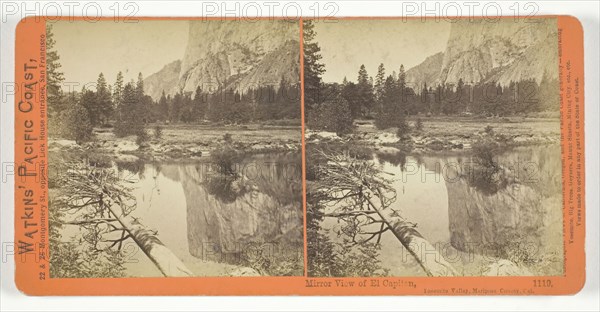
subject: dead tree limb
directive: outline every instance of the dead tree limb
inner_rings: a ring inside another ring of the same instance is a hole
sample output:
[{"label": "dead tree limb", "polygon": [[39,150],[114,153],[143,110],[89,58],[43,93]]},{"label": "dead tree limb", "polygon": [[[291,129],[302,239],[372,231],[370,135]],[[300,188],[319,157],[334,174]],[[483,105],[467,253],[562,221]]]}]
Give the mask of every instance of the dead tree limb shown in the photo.
[{"label": "dead tree limb", "polygon": [[[345,222],[346,226],[342,228],[342,232],[350,237],[355,244],[363,244],[372,240],[376,237],[379,245],[383,233],[390,231],[409,252],[428,276],[453,276],[458,275],[456,270],[444,258],[418,231],[413,224],[403,219],[398,212],[389,207],[396,201],[396,191],[391,187],[392,181],[383,177],[381,170],[375,167],[373,163],[353,158],[346,154],[332,155],[321,154],[325,162],[318,167],[318,174],[319,178],[314,191],[315,197],[326,206],[332,207],[333,212],[324,214],[325,217],[334,217]],[[378,223],[382,224],[377,231],[362,229]],[[369,236],[364,239],[356,238],[365,235]],[[372,200],[377,197],[377,204]]]},{"label": "dead tree limb", "polygon": [[[192,276],[193,274],[177,256],[159,240],[155,233],[149,230],[136,218],[131,214],[136,208],[135,198],[131,194],[131,190],[122,185],[123,181],[109,170],[87,166],[83,164],[73,164],[67,177],[63,181],[61,189],[64,195],[58,198],[57,203],[59,209],[71,215],[73,220],[62,222],[66,224],[79,226],[87,230],[83,235],[83,239],[88,242],[99,252],[116,247],[120,251],[124,241],[131,239],[142,250],[161,272],[165,276],[169,277]],[[115,238],[115,232],[120,233],[120,238]]]}]

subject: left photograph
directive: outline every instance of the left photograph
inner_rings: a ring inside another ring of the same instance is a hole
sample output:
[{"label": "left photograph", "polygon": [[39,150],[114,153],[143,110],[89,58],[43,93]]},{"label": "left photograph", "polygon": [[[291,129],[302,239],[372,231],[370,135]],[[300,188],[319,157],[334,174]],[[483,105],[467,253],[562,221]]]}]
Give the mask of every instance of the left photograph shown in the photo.
[{"label": "left photograph", "polygon": [[141,20],[132,24],[107,20],[94,22],[61,20],[47,23],[46,36],[48,191],[50,278],[216,276],[304,276],[304,254],[302,184],[300,29],[298,21],[278,20]]}]

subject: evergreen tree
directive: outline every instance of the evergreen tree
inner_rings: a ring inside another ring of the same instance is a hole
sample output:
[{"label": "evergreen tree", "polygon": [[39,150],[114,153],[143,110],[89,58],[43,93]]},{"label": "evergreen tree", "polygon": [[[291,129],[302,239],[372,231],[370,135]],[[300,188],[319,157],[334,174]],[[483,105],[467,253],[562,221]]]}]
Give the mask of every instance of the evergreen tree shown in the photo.
[{"label": "evergreen tree", "polygon": [[401,101],[401,94],[399,85],[394,77],[390,74],[386,79],[380,101],[381,103],[378,113],[376,117],[375,124],[378,129],[385,129],[398,126],[400,122],[404,121],[404,108]]},{"label": "evergreen tree", "polygon": [[102,112],[101,113],[100,107],[97,103],[96,93],[91,90],[88,90],[84,87],[81,92],[80,100],[80,104],[87,110],[87,114],[92,127],[100,125]]},{"label": "evergreen tree", "polygon": [[189,93],[185,93],[182,98],[182,102],[180,114],[180,120],[183,122],[188,123],[194,120],[193,112],[194,112],[193,102],[191,98],[191,94]]},{"label": "evergreen tree", "polygon": [[322,80],[321,76],[325,71],[325,67],[321,62],[322,57],[320,54],[320,48],[317,42],[315,42],[316,33],[314,30],[314,25],[312,20],[304,20],[303,25],[304,73],[304,93],[307,110],[309,110],[316,104],[320,103],[320,95]]},{"label": "evergreen tree", "polygon": [[161,96],[159,100],[158,105],[158,114],[157,119],[163,121],[168,120],[169,118],[169,107],[166,95],[165,94],[164,89]]},{"label": "evergreen tree", "polygon": [[[65,115],[65,138],[73,140],[78,144],[80,144],[89,141],[93,138],[93,129],[88,110],[83,106],[81,102],[76,100],[70,102]],[[87,91],[89,96],[94,94],[88,92],[92,91]],[[84,98],[82,95],[82,101]]]},{"label": "evergreen tree", "polygon": [[461,113],[465,111],[468,103],[468,97],[465,91],[465,86],[464,82],[462,78],[459,78],[459,80],[457,84],[456,93],[456,102],[455,109],[452,113]]},{"label": "evergreen tree", "polygon": [[406,82],[406,76],[404,66],[401,64],[398,74],[398,80],[397,78],[398,83],[398,87],[401,97],[401,101],[405,102],[407,97],[406,90],[407,89]]},{"label": "evergreen tree", "polygon": [[62,98],[62,92],[61,85],[64,80],[64,76],[60,69],[62,65],[60,63],[60,57],[54,48],[56,43],[52,30],[53,27],[50,23],[46,28],[46,80],[47,84],[46,87],[48,107],[49,113],[60,113],[66,108],[64,104],[65,104]]},{"label": "evergreen tree", "polygon": [[143,124],[142,117],[137,113],[139,101],[137,90],[133,83],[127,83],[123,89],[122,98],[122,103],[119,110],[119,117],[115,125],[115,135],[122,137],[129,135],[140,133],[143,129]]},{"label": "evergreen tree", "polygon": [[341,96],[347,101],[352,117],[355,118],[361,114],[362,105],[362,101],[361,96],[359,93],[359,89],[358,85],[352,82],[347,82],[342,89]]},{"label": "evergreen tree", "polygon": [[369,77],[364,64],[362,64],[359,69],[357,81],[359,85],[362,84],[368,84],[369,78]]},{"label": "evergreen tree", "polygon": [[375,80],[374,90],[375,92],[375,99],[378,104],[380,104],[380,100],[382,96],[385,82],[386,79],[385,74],[385,70],[384,65],[385,64],[381,63],[378,68],[378,71]]},{"label": "evergreen tree", "polygon": [[97,106],[98,120],[99,125],[105,124],[109,121],[112,116],[113,110],[113,105],[111,99],[111,95],[104,76],[103,73],[100,73],[97,81],[96,90],[96,94],[95,105]]},{"label": "evergreen tree", "polygon": [[174,95],[172,101],[170,113],[170,118],[171,122],[176,122],[180,121],[182,107],[183,105],[183,96],[182,92],[179,92]]},{"label": "evergreen tree", "polygon": [[339,135],[347,134],[353,132],[353,121],[350,108],[348,103],[342,96],[338,96],[317,106],[309,115],[309,122],[311,127],[315,129],[323,130],[337,133]]},{"label": "evergreen tree", "polygon": [[398,74],[398,84],[400,88],[405,88],[406,86],[406,75],[405,70],[403,64],[401,64]]},{"label": "evergreen tree", "polygon": [[138,75],[137,81],[135,85],[135,95],[137,99],[137,103],[135,106],[135,110],[139,117],[142,122],[148,122],[151,118],[151,114],[153,101],[152,98],[144,93],[144,80],[141,71]]},{"label": "evergreen tree", "polygon": [[136,85],[135,89],[136,95],[140,100],[144,95],[144,87],[143,76],[141,72],[137,74],[139,75],[138,76]]},{"label": "evergreen tree", "polygon": [[[113,88],[112,99],[114,107],[114,110],[119,111],[122,100],[123,87],[124,87],[123,75],[121,71],[119,71],[117,75],[115,83]],[[118,119],[118,116],[114,116],[117,117]]]},{"label": "evergreen tree", "polygon": [[373,85],[372,85],[365,67],[364,64],[359,68],[357,90],[358,99],[360,106],[353,110],[352,113],[353,118],[369,114],[374,105],[375,101],[373,90]]},{"label": "evergreen tree", "polygon": [[537,111],[559,111],[560,107],[559,94],[559,84],[558,80],[548,77],[548,75],[544,74],[540,83],[539,90],[537,98],[539,99],[539,104],[537,107]]}]

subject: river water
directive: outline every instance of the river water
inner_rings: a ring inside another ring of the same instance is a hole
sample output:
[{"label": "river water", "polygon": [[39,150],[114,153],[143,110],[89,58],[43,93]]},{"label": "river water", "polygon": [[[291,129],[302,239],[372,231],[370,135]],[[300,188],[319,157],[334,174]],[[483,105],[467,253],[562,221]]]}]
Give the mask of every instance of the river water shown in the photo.
[{"label": "river water", "polygon": [[[493,155],[494,162],[504,168],[501,174],[492,175],[492,183],[473,170],[475,162],[482,163],[473,154],[424,156],[408,155],[394,149],[375,153],[373,161],[392,178],[397,198],[390,208],[396,211],[405,219],[415,224],[416,229],[434,246],[436,250],[417,250],[425,257],[442,257],[453,265],[459,275],[473,276],[488,275],[561,275],[563,266],[561,167],[560,145],[543,147],[521,147]],[[392,233],[388,231],[381,238],[380,264],[393,276],[421,276],[426,274]],[[321,224],[331,232],[336,232],[337,222],[328,218]],[[335,234],[331,239],[340,240]]]},{"label": "river water", "polygon": [[[197,276],[219,276],[228,275],[241,267],[258,267],[261,274],[280,274],[303,275],[303,222],[301,168],[299,155],[283,154],[250,155],[236,161],[231,168],[233,174],[223,176],[208,157],[194,162],[145,163],[140,161],[117,162],[120,173],[130,180],[133,193],[137,200],[137,207],[133,214],[147,227],[156,233],[157,237]],[[152,262],[140,251],[130,245],[126,251],[127,257],[126,269],[129,276],[162,276]]]}]

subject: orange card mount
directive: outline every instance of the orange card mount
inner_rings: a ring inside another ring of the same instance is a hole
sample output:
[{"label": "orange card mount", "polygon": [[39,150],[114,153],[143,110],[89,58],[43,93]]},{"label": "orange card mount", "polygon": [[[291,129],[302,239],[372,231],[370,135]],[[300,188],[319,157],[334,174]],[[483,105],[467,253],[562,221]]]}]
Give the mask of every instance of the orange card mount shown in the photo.
[{"label": "orange card mount", "polygon": [[584,162],[583,37],[580,22],[570,16],[541,16],[533,18],[504,17],[437,21],[406,18],[357,17],[328,20],[169,18],[141,18],[135,23],[30,17],[19,22],[16,35],[15,198],[16,285],[28,295],[545,295],[577,293],[585,283],[585,169]]}]

